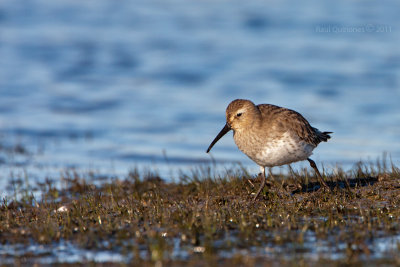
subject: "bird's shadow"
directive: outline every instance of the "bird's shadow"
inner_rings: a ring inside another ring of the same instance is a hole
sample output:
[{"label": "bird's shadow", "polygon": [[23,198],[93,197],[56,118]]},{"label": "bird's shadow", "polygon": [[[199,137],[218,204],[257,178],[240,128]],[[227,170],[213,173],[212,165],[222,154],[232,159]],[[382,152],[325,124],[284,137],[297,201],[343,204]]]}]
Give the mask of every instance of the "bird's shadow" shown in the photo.
[{"label": "bird's shadow", "polygon": [[[330,189],[338,188],[345,189],[351,188],[362,187],[372,185],[379,181],[377,177],[365,177],[363,178],[351,178],[343,180],[335,181],[326,181],[326,182]],[[318,191],[321,187],[320,183],[318,182],[310,182],[306,184],[301,184],[301,189],[299,189],[292,191],[292,194],[311,192]]]}]

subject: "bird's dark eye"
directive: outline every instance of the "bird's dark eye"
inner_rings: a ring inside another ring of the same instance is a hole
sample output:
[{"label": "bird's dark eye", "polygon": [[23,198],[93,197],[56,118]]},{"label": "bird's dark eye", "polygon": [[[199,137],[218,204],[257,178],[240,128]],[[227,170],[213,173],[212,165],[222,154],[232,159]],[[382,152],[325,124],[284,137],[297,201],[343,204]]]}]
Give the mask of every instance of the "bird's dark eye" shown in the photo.
[{"label": "bird's dark eye", "polygon": [[241,113],[237,113],[236,116],[239,117],[243,114]]}]

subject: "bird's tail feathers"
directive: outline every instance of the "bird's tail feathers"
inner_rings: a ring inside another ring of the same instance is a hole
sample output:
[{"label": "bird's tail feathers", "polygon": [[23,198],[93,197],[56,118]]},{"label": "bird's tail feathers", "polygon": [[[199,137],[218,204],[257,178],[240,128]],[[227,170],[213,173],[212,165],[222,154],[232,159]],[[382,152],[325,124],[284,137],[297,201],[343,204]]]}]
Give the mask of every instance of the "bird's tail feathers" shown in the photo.
[{"label": "bird's tail feathers", "polygon": [[316,134],[318,141],[318,143],[324,141],[322,142],[327,142],[329,138],[330,139],[331,138],[330,134],[334,133],[332,132],[327,131],[323,132],[319,131],[318,129],[313,127],[314,133]]},{"label": "bird's tail feathers", "polygon": [[329,138],[330,139],[331,138],[330,134],[334,133],[333,132],[329,132],[325,131],[326,132],[321,132],[319,133],[319,137],[320,137],[322,141],[327,142]]}]

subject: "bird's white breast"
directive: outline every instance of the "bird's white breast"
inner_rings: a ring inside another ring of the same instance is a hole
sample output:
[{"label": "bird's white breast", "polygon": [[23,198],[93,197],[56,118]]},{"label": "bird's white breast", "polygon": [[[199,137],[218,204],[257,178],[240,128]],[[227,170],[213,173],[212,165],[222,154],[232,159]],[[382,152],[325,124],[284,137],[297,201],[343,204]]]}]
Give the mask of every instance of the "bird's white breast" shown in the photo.
[{"label": "bird's white breast", "polygon": [[315,146],[307,143],[296,136],[286,132],[279,139],[271,140],[264,144],[262,146],[258,153],[252,155],[246,154],[259,165],[266,167],[280,166],[285,164],[289,164],[293,162],[305,160],[310,157]]}]

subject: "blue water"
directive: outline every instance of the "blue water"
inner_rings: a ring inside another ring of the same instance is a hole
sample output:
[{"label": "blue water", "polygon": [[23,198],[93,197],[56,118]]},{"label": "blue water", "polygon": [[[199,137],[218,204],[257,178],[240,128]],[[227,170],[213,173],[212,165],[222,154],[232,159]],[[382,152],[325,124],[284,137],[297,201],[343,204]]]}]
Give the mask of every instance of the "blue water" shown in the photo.
[{"label": "blue water", "polygon": [[[88,250],[78,247],[70,242],[61,239],[59,242],[45,245],[31,244],[3,244],[0,250],[0,255],[3,264],[13,265],[16,261],[16,257],[24,258],[24,262],[30,265],[39,264],[45,264],[49,265],[59,263],[67,263],[71,264],[85,262],[130,263],[138,260],[133,252],[122,252],[117,249]],[[314,262],[321,259],[338,261],[346,259],[346,250],[348,245],[344,243],[337,244],[330,240],[320,240],[316,239],[315,234],[306,232],[307,239],[301,244],[295,243],[291,245],[266,244],[265,246],[226,250],[222,249],[217,253],[222,259],[231,258],[238,255],[243,255],[268,259],[269,262],[281,260],[282,258],[288,261],[292,261],[300,255],[304,259]],[[389,261],[397,254],[400,237],[397,235],[390,237],[381,237],[375,238],[366,246],[373,254],[366,256],[360,256],[360,260],[368,261],[376,259],[385,259]],[[167,257],[173,260],[186,260],[192,256],[193,258],[193,251],[198,247],[203,254],[205,248],[200,246],[196,247],[182,245],[180,238],[174,238],[174,250]],[[150,259],[148,248],[142,247],[139,252],[141,259]],[[109,242],[105,241],[105,246],[110,247]]]},{"label": "blue water", "polygon": [[[0,180],[5,181],[11,177],[27,177],[31,179],[57,178],[65,169],[74,168],[81,172],[94,172],[106,175],[124,176],[133,168],[158,170],[163,178],[172,179],[177,170],[188,170],[211,162],[211,157],[204,152],[224,124],[225,107],[233,99],[246,98],[258,103],[271,103],[300,111],[317,129],[334,132],[331,141],[322,144],[315,150],[313,158],[328,169],[338,165],[350,167],[359,160],[374,161],[387,151],[394,163],[400,165],[400,52],[399,48],[400,2],[394,0],[364,2],[339,0],[334,3],[316,0],[298,2],[286,1],[211,1],[177,0],[131,1],[9,0],[0,2]],[[256,174],[258,167],[237,150],[231,136],[226,136],[213,148],[212,155],[218,163],[233,166],[238,162]]]}]

